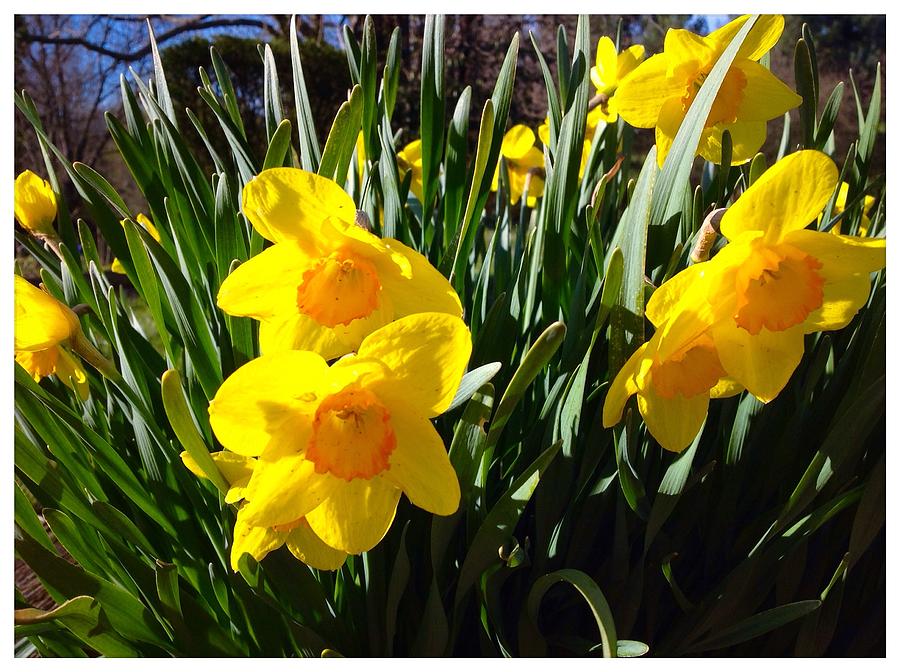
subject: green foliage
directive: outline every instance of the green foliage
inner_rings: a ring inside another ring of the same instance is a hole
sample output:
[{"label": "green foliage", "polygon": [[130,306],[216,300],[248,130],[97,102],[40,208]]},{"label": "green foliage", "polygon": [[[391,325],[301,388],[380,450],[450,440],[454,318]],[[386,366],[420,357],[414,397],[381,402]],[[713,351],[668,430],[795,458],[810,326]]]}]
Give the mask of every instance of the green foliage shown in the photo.
[{"label": "green foliage", "polygon": [[[15,378],[16,551],[60,606],[36,611],[17,597],[15,638],[28,638],[42,655],[177,656],[584,655],[767,655],[876,654],[884,649],[885,347],[885,272],[877,274],[868,304],[842,332],[807,335],[805,356],[786,389],[766,406],[747,394],[712,404],[703,431],[680,456],[662,451],[631,408],[622,428],[602,428],[601,406],[614,373],[645,338],[644,305],[656,282],[682,269],[707,204],[725,204],[776,160],[768,155],[693,186],[694,151],[706,114],[749,22],[703,85],[661,172],[654,152],[621,160],[634,132],[621,121],[598,130],[587,170],[578,176],[596,38],[582,16],[573,41],[560,29],[556,80],[536,47],[550,106],[551,142],[545,154],[546,192],[534,209],[490,189],[510,115],[520,38],[513,37],[490,100],[480,100],[467,88],[454,103],[442,88],[443,19],[426,22],[421,95],[425,204],[418,202],[396,160],[395,107],[402,35],[378,45],[369,21],[360,41],[347,29],[349,76],[299,43],[270,45],[260,53],[242,40],[219,38],[211,55],[190,40],[157,55],[153,82],[122,77],[123,118],[108,114],[106,123],[161,236],[156,242],[101,174],[62,155],[45,134],[26,93],[15,104],[33,126],[55,185],[59,168],[73,181],[94,225],[123,265],[137,297],[103,273],[90,227],[68,223],[61,203],[62,262],[25,237],[47,289],[70,305],[86,304],[81,322],[88,337],[115,362],[122,376],[110,380],[89,369],[91,397],[83,403],[54,377],[37,384],[18,366]],[[391,530],[380,544],[331,573],[311,569],[280,548],[258,564],[245,554],[236,573],[228,563],[235,512],[223,499],[224,482],[206,453],[217,450],[206,407],[225,377],[259,353],[254,321],[223,315],[214,301],[223,278],[265,245],[240,211],[242,187],[259,169],[282,165],[304,167],[338,178],[379,233],[390,233],[420,251],[455,283],[475,342],[469,370],[449,411],[435,421],[460,480],[462,500],[456,515],[436,518],[402,500]],[[864,111],[856,86],[859,132],[849,157],[835,156],[852,188],[841,225],[858,231],[864,194],[876,196],[869,236],[884,229],[884,187],[869,173],[881,106],[879,70],[870,104]],[[802,114],[803,141],[818,147],[841,110],[839,91]],[[796,67],[815,81],[815,61],[803,38]],[[213,480],[198,480],[181,464],[180,451],[187,450]],[[195,65],[208,60],[197,99],[187,93]],[[467,142],[469,112],[482,110],[476,143]],[[366,157],[359,171],[355,137],[362,130]]]}]

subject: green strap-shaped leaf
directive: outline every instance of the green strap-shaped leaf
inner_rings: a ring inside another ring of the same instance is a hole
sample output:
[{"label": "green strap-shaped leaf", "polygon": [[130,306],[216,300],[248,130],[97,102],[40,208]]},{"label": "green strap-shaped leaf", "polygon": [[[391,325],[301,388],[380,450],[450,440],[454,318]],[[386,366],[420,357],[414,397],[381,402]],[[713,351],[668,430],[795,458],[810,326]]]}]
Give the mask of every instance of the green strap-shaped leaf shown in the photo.
[{"label": "green strap-shaped leaf", "polygon": [[582,596],[588,604],[601,635],[603,656],[607,658],[617,657],[617,637],[612,612],[602,591],[593,579],[582,571],[571,569],[563,569],[540,577],[533,585],[528,596],[526,612],[520,620],[519,643],[520,655],[533,657],[546,655],[546,645],[538,628],[538,615],[541,603],[547,591],[556,583],[565,582],[573,586]]},{"label": "green strap-shaped leaf", "polygon": [[458,607],[471,589],[480,575],[493,564],[501,562],[496,550],[510,539],[513,530],[539,483],[541,478],[559,451],[562,442],[557,442],[548,448],[528,467],[514,481],[488,514],[472,540],[460,571],[454,604]]},{"label": "green strap-shaped leaf", "polygon": [[656,148],[652,148],[645,160],[637,181],[631,200],[622,218],[611,243],[612,254],[620,247],[623,257],[623,264],[621,288],[610,314],[609,371],[611,381],[632,353],[644,340],[644,286],[647,240],[653,194],[660,186],[657,176]]},{"label": "green strap-shaped leaf", "polygon": [[437,184],[444,143],[444,118],[446,105],[444,86],[444,17],[440,15],[426,17],[422,50],[420,101],[420,135],[422,151],[423,211],[424,222],[430,221],[433,199],[437,189]]},{"label": "green strap-shaped leaf", "polygon": [[339,184],[344,184],[360,130],[362,121],[363,94],[360,86],[356,85],[352,89],[348,100],[341,105],[336,115],[326,142],[319,167],[318,174],[332,179]]},{"label": "green strap-shaped leaf", "polygon": [[163,374],[161,384],[163,402],[167,417],[180,443],[197,464],[223,495],[230,488],[227,482],[222,476],[211,457],[202,437],[196,425],[181,384],[180,376],[177,370],[171,369]]},{"label": "green strap-shaped leaf", "polygon": [[463,377],[451,403],[444,412],[448,412],[468,401],[480,388],[491,380],[499,371],[502,367],[501,362],[493,362],[479,367],[466,373]]},{"label": "green strap-shaped leaf", "polygon": [[310,172],[316,172],[318,167],[321,156],[308,94],[301,62],[299,45],[296,28],[296,16],[292,16],[290,24],[290,44],[295,104],[300,142],[300,151],[301,167]]},{"label": "green strap-shaped leaf", "polygon": [[15,610],[14,622],[17,626],[50,623],[60,623],[88,646],[107,657],[138,657],[140,653],[116,632],[106,617],[99,602],[90,596],[85,595],[70,599],[54,609],[47,611],[31,608]]},{"label": "green strap-shaped leaf", "polygon": [[779,606],[753,615],[730,627],[724,629],[712,636],[699,642],[688,650],[693,653],[721,649],[748,641],[774,630],[805,616],[818,609],[823,603],[819,600],[805,600]]},{"label": "green strap-shaped leaf", "polygon": [[134,596],[122,588],[100,577],[94,575],[49,552],[28,537],[16,538],[15,547],[16,553],[30,566],[43,582],[69,599],[86,595],[97,601],[106,617],[108,625],[112,630],[128,641],[144,642],[166,650],[171,648],[170,643],[164,639],[159,625],[149,610]]},{"label": "green strap-shaped leaf", "polygon": [[282,119],[277,128],[270,138],[268,147],[263,164],[263,170],[273,168],[285,166],[285,158],[288,154],[290,149],[291,129],[291,123],[286,119]]}]

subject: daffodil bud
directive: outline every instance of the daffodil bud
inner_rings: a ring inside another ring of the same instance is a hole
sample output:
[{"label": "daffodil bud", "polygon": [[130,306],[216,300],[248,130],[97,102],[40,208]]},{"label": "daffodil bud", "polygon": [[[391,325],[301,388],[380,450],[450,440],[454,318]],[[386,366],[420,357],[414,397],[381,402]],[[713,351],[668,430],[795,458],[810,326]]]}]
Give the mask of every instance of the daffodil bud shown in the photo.
[{"label": "daffodil bud", "polygon": [[708,260],[710,252],[717,238],[719,230],[719,223],[727,209],[724,208],[718,208],[709,213],[705,219],[699,231],[693,248],[690,255],[692,263],[700,263]]},{"label": "daffodil bud", "polygon": [[370,219],[367,214],[367,213],[362,210],[357,210],[355,218],[355,224],[359,227],[366,231],[371,233],[373,229]]},{"label": "daffodil bud", "polygon": [[57,235],[53,227],[53,222],[57,214],[56,196],[48,182],[29,170],[26,170],[15,179],[14,196],[14,205],[15,217],[21,225],[33,235],[45,238],[55,239]]}]

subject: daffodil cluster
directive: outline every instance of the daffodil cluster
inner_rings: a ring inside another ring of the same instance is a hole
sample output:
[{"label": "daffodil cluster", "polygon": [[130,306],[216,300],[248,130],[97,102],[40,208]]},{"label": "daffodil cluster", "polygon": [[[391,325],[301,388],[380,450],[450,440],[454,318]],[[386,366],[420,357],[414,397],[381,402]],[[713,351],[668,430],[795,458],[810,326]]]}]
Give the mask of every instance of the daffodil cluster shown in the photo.
[{"label": "daffodil cluster", "polygon": [[869,298],[870,274],[885,267],[885,239],[837,235],[806,228],[817,219],[838,187],[838,172],[833,160],[818,151],[806,150],[789,155],[763,174],[724,214],[719,228],[729,242],[709,261],[691,266],[658,288],[647,304],[646,315],[657,331],[632,355],[611,384],[602,412],[605,427],[618,423],[629,396],[637,395],[638,408],[651,434],[667,450],[682,451],[697,435],[706,416],[709,399],[734,395],[745,389],[763,402],[772,401],[784,387],[803,356],[805,334],[844,328]]},{"label": "daffodil cluster", "polygon": [[[225,450],[213,454],[213,460],[230,487],[225,500],[239,506],[231,552],[234,570],[244,552],[259,560],[283,544],[302,562],[323,570],[339,568],[348,554],[357,554],[375,547],[391,526],[401,493],[415,505],[438,515],[450,515],[459,507],[459,485],[442,440],[429,420],[447,409],[458,387],[471,353],[470,333],[461,318],[461,302],[449,283],[423,256],[396,240],[382,239],[355,225],[355,203],[336,183],[296,168],[266,169],[244,187],[243,211],[257,231],[274,245],[237,268],[221,285],[217,303],[226,313],[259,319],[262,356],[237,369],[222,385],[208,406],[211,427]],[[184,452],[184,464],[199,477],[210,477]]]},{"label": "daffodil cluster", "polygon": [[[516,205],[527,191],[526,204],[530,207],[535,207],[538,198],[544,194],[544,157],[540,149],[535,146],[536,139],[533,131],[526,125],[516,124],[505,133],[501,146],[501,155],[506,163],[509,177],[510,205]],[[498,165],[493,177],[491,191],[497,191],[499,187],[500,166]]]}]

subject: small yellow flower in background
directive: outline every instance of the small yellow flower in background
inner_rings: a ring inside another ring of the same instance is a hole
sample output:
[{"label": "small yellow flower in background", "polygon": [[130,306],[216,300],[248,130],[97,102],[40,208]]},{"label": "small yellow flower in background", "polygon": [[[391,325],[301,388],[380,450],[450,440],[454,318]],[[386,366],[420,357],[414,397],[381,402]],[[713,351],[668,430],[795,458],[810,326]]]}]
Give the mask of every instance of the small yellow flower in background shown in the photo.
[{"label": "small yellow flower in background", "polygon": [[462,316],[462,306],[452,286],[422,255],[394,239],[381,239],[355,225],[356,208],[352,200],[335,182],[295,168],[279,168],[263,171],[243,188],[243,211],[260,234],[276,244],[239,266],[220,286],[217,303],[226,313],[260,320],[260,348],[265,354],[294,349],[311,350],[330,360],[355,350],[368,334],[397,318],[419,312],[435,311]]},{"label": "small yellow flower in background", "polygon": [[628,75],[644,60],[645,52],[643,45],[632,45],[617,54],[614,42],[608,36],[604,36],[599,39],[597,46],[595,66],[591,68],[590,77],[599,98],[599,104],[588,113],[588,127],[592,135],[594,130],[600,121],[611,123],[616,121],[618,116],[616,109],[616,94],[620,81]]},{"label": "small yellow flower in background", "polygon": [[[136,216],[135,221],[142,225],[145,230],[158,242],[161,242],[160,234],[155,226],[149,218],[142,213],[141,213]],[[119,274],[123,274],[127,273],[118,258],[114,258],[109,271]],[[120,223],[124,228],[126,220],[121,220]]]},{"label": "small yellow flower in background", "polygon": [[56,233],[52,225],[57,215],[57,206],[56,197],[49,183],[41,178],[30,170],[25,170],[15,179],[14,194],[14,205],[15,217],[23,228],[35,235],[45,237],[56,238]]},{"label": "small yellow flower in background", "polygon": [[401,181],[405,179],[407,173],[411,171],[412,175],[410,189],[420,202],[423,201],[423,182],[422,155],[421,140],[417,139],[406,145],[402,150],[397,153],[398,166],[400,171],[400,177]]},{"label": "small yellow flower in background", "polygon": [[[579,174],[579,178],[583,177],[589,159],[594,129],[589,126],[583,142],[582,152],[580,161]],[[538,136],[541,142],[545,147],[549,147],[550,140],[549,129],[549,121],[546,117],[544,121],[538,128]]]},{"label": "small yellow flower in background", "polygon": [[14,278],[15,300],[14,346],[16,361],[31,374],[35,382],[48,375],[56,375],[62,382],[76,391],[83,400],[89,396],[89,387],[85,371],[77,359],[61,346],[80,331],[80,324],[76,315],[68,307],[16,274]]},{"label": "small yellow flower in background", "polygon": [[241,510],[241,521],[252,528],[282,528],[304,518],[312,532],[329,547],[354,555],[372,548],[383,538],[392,523],[401,491],[417,506],[438,515],[450,515],[458,508],[460,493],[457,478],[439,434],[428,419],[445,411],[459,385],[471,352],[471,335],[460,318],[443,313],[418,313],[398,320],[371,334],[361,343],[358,354],[345,357],[329,367],[323,358],[309,351],[287,351],[261,357],[242,366],[225,381],[210,404],[210,425],[225,449],[257,460],[242,495],[247,502]]},{"label": "small yellow flower in background", "polygon": [[[292,554],[304,563],[321,570],[336,570],[345,562],[347,554],[328,546],[313,533],[308,523],[302,518],[289,524],[272,527],[255,527],[248,524],[242,508],[238,512],[234,530],[230,561],[233,570],[238,572],[238,562],[243,553],[249,553],[258,563],[270,552],[286,544]],[[219,451],[210,455],[230,487],[225,496],[225,503],[240,503],[244,498],[248,483],[252,475],[256,459],[228,451]],[[181,453],[182,462],[195,475],[202,478],[209,477],[186,451]]]},{"label": "small yellow flower in background", "polygon": [[[663,53],[649,57],[621,82],[616,93],[616,109],[630,125],[641,128],[655,128],[659,166],[663,163],[683,119],[716,61],[749,17],[745,15],[704,37],[683,29],[667,30]],[[732,164],[741,164],[751,160],[766,139],[766,121],[779,117],[802,102],[802,98],[757,61],[777,43],[785,26],[783,16],[760,16],[741,46],[718,92],[700,139],[697,154],[714,163],[721,163],[723,131],[729,130],[732,140]]]},{"label": "small yellow flower in background", "polygon": [[[868,215],[875,203],[875,197],[866,194],[863,199],[863,210],[861,220],[858,229],[859,236],[866,236],[871,225],[871,221]],[[832,217],[842,214],[845,210],[848,198],[849,184],[842,181],[832,211]],[[843,221],[842,217],[829,231],[834,234],[840,234]],[[821,222],[821,215],[818,222]]]},{"label": "small yellow flower in background", "polygon": [[[638,408],[649,431],[665,450],[680,452],[690,445],[702,426],[707,413],[710,398],[723,398],[739,393],[744,389],[727,376],[710,335],[704,330],[705,324],[696,321],[694,330],[682,329],[688,336],[676,344],[670,336],[668,353],[660,353],[660,343],[664,332],[663,328],[682,308],[679,298],[694,284],[703,281],[703,270],[676,277],[664,284],[651,296],[646,309],[646,316],[657,328],[654,336],[635,351],[611,383],[603,408],[603,425],[610,428],[620,421],[626,403],[631,395],[637,395]],[[695,321],[699,317],[692,313],[681,313],[679,318],[688,315]]]},{"label": "small yellow flower in background", "polygon": [[[501,148],[501,155],[506,161],[510,184],[510,201],[512,205],[517,204],[524,193],[526,181],[529,180],[527,202],[528,207],[534,207],[538,198],[543,195],[544,187],[543,171],[544,165],[543,153],[535,146],[535,134],[530,128],[522,124],[517,124],[510,128],[504,136]],[[499,187],[499,164],[493,178],[491,190],[496,192]]]}]

